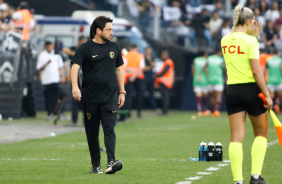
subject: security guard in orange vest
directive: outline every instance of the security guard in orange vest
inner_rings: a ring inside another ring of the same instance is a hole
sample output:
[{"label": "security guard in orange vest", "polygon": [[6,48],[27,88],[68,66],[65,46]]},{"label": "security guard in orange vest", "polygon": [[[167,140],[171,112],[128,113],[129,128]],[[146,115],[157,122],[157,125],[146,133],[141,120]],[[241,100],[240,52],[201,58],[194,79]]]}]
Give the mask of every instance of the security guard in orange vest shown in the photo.
[{"label": "security guard in orange vest", "polygon": [[32,19],[32,15],[28,9],[28,3],[23,1],[24,2],[21,2],[17,10],[19,10],[13,14],[13,19],[15,28],[17,28],[22,30],[22,40],[24,41],[28,41],[30,38],[30,27],[32,26],[31,23]]},{"label": "security guard in orange vest", "polygon": [[159,89],[161,93],[162,99],[162,115],[166,115],[168,113],[169,103],[169,95],[171,90],[173,86],[174,80],[174,65],[173,61],[169,58],[169,53],[167,50],[163,50],[161,54],[161,58],[164,62],[161,67],[160,71],[154,76],[156,79],[155,83],[155,87]]},{"label": "security guard in orange vest", "polygon": [[128,78],[127,91],[127,99],[129,112],[132,108],[132,101],[134,92],[135,90],[135,99],[138,115],[137,113],[138,118],[141,118],[142,98],[142,90],[141,85],[142,87],[142,81],[144,78],[143,69],[145,66],[144,55],[138,52],[138,48],[136,44],[132,44],[130,47],[130,50],[126,56],[127,60],[127,64],[126,69],[127,73],[131,74],[132,76]]}]

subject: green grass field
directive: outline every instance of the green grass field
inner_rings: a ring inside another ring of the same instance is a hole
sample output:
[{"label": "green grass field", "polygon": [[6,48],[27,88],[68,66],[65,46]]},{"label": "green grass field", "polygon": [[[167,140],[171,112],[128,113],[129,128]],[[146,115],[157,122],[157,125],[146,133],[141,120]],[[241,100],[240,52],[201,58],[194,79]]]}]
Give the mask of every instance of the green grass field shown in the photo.
[{"label": "green grass field", "polygon": [[[223,144],[224,160],[229,160],[228,155],[228,148],[230,133],[227,114],[223,112],[220,118],[203,117],[192,120],[191,117],[195,112],[172,111],[168,116],[160,117],[156,116],[154,112],[147,111],[142,114],[144,118],[139,120],[134,119],[116,126],[117,141],[116,150],[116,158],[122,160],[124,167],[121,171],[113,175],[99,174],[101,175],[88,174],[91,168],[88,147],[86,143],[86,137],[84,132],[69,133],[47,138],[29,140],[27,141],[0,145],[0,184],[28,184],[32,183],[41,184],[80,184],[101,183],[105,184],[109,183],[130,184],[136,183],[145,184],[174,184],[178,182],[198,184],[232,184],[232,177],[229,163],[221,162],[190,162],[189,157],[198,157],[198,146],[201,141],[207,142],[212,141],[215,143],[219,141]],[[268,147],[262,175],[269,184],[282,184],[282,177],[281,173],[282,169],[282,149],[277,142]],[[251,146],[254,138],[249,119],[246,126],[246,137],[244,143],[244,156],[243,171],[245,183],[249,183],[251,166]],[[44,120],[42,113],[36,118],[13,120],[13,123],[36,123],[43,124],[48,122]],[[271,121],[269,122],[269,134],[268,143],[277,139],[275,130]],[[198,172],[210,172],[206,170],[211,167],[216,167],[220,169],[209,175],[199,175]],[[104,172],[106,165],[106,153],[102,152],[101,166]],[[202,176],[202,178],[195,180],[191,180],[185,179],[191,177]],[[101,130],[100,140],[104,148],[102,131]],[[0,123],[11,123],[6,120]],[[220,168],[217,164],[223,164]],[[282,119],[281,114],[278,118]]]}]

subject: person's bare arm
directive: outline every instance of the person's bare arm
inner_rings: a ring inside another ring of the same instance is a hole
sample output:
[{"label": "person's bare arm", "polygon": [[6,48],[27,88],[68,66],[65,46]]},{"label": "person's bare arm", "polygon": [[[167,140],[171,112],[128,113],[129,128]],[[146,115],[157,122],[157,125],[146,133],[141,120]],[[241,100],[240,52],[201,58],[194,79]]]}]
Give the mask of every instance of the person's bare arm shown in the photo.
[{"label": "person's bare arm", "polygon": [[43,71],[46,67],[47,65],[51,63],[51,60],[49,60],[45,63],[47,64],[45,64],[40,68],[38,69],[41,71]]},{"label": "person's bare arm", "polygon": [[75,52],[68,48],[63,48],[62,52],[70,56],[74,56]]},{"label": "person's bare arm", "polygon": [[68,62],[64,62],[64,66],[66,74],[67,74],[65,78],[67,80],[65,81],[70,81],[70,70],[69,63]]},{"label": "person's bare arm", "polygon": [[201,77],[202,73],[204,73],[207,69],[207,62],[202,69],[197,77],[197,79],[200,83],[201,81]]},{"label": "person's bare arm", "polygon": [[271,98],[268,90],[266,86],[264,78],[262,72],[260,68],[260,65],[258,59],[249,59],[250,61],[251,66],[252,70],[253,76],[257,84],[261,90],[265,97],[267,102],[267,105],[263,105],[266,107],[264,108],[270,109],[272,108],[273,102]]},{"label": "person's bare arm", "polygon": [[60,83],[64,83],[65,82],[64,71],[63,73],[63,68],[59,68],[60,78]]},{"label": "person's bare arm", "polygon": [[[123,71],[121,67],[117,67],[116,70],[117,80],[118,86],[120,91],[124,91],[124,76]],[[125,94],[121,93],[120,93],[118,98],[118,102],[119,106],[118,105],[119,110],[124,104],[125,100]]]},{"label": "person's bare arm", "polygon": [[71,68],[71,75],[72,91],[72,95],[75,100],[80,101],[81,99],[81,92],[78,86],[78,72],[80,68],[81,67],[77,64],[73,64]]}]

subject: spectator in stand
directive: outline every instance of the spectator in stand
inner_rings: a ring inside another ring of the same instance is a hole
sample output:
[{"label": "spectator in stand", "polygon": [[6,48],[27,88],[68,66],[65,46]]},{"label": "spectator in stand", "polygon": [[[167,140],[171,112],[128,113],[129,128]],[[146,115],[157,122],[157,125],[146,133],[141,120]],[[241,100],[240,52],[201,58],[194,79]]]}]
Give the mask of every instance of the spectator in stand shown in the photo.
[{"label": "spectator in stand", "polygon": [[272,2],[272,8],[267,10],[265,14],[265,19],[268,21],[276,22],[275,21],[278,17],[279,19],[280,14],[279,16],[279,9],[278,11],[279,5],[278,7],[278,2]]},{"label": "spectator in stand", "polygon": [[261,23],[262,30],[265,26],[266,24],[266,22],[265,17],[261,15],[260,9],[257,7],[254,9],[254,12],[256,19],[259,23]]},{"label": "spectator in stand", "polygon": [[209,28],[209,20],[208,11],[205,9],[203,9],[201,13],[202,14],[198,14],[194,15],[193,20],[192,18],[191,26],[194,30],[189,31],[189,35],[190,41],[193,46],[196,46],[196,36],[199,37],[200,37],[204,36],[207,41],[209,46],[212,47],[213,43],[212,41],[212,37]]},{"label": "spectator in stand", "polygon": [[21,31],[23,37],[21,38],[25,41],[28,41],[30,38],[30,29],[31,29],[35,26],[35,22],[31,20],[33,19],[33,18],[29,10],[28,9],[29,6],[27,2],[23,1],[22,1],[18,7],[16,12],[13,15],[13,19],[15,28]]},{"label": "spectator in stand", "polygon": [[214,4],[215,4],[215,10],[213,10],[219,14],[217,15],[221,18],[224,18],[225,17],[225,13],[223,9],[222,8],[222,2],[220,0],[216,0]]},{"label": "spectator in stand", "polygon": [[265,0],[261,0],[259,6],[260,12],[262,16],[265,16],[266,12],[268,9],[268,5],[266,1]]},{"label": "spectator in stand", "polygon": [[277,34],[274,28],[274,23],[271,21],[267,21],[266,28],[264,30],[264,34],[262,36],[262,41],[264,42],[265,46],[269,47],[273,47],[274,45],[274,43],[277,39]]},{"label": "spectator in stand", "polygon": [[231,5],[233,10],[237,5],[238,3],[238,0],[231,0]]},{"label": "spectator in stand", "polygon": [[189,30],[188,26],[190,25],[190,21],[188,17],[188,15],[185,8],[182,6],[181,10],[182,14],[179,20],[180,21],[172,21],[171,24],[172,25],[176,27],[177,40],[177,44],[180,46],[184,46],[185,44],[185,39],[187,36],[189,32]]},{"label": "spectator in stand", "polygon": [[248,0],[248,1],[245,6],[253,10],[257,7],[257,5],[256,0]]},{"label": "spectator in stand", "polygon": [[135,2],[135,6],[138,7],[139,11],[138,21],[142,32],[145,33],[146,33],[148,28],[150,24],[151,16],[151,8],[155,8],[154,4],[152,3],[148,0],[142,0],[138,2]]},{"label": "spectator in stand", "polygon": [[220,28],[222,27],[223,21],[221,18],[220,19],[217,11],[214,11],[212,14],[211,18],[209,22],[209,29],[211,34],[213,38],[215,38],[219,36],[220,38]]},{"label": "spectator in stand", "polygon": [[230,22],[228,18],[225,18],[223,22],[223,24],[221,30],[221,35],[222,37],[228,34],[228,32],[229,34],[231,30],[230,23]]},{"label": "spectator in stand", "polygon": [[118,6],[120,2],[120,0],[108,0],[108,4],[109,8],[107,8],[115,14],[116,17],[118,14]]},{"label": "spectator in stand", "polygon": [[278,19],[277,18],[274,24],[276,32],[277,32],[278,36],[280,39],[281,41],[282,39],[282,8],[279,10],[280,16]]}]

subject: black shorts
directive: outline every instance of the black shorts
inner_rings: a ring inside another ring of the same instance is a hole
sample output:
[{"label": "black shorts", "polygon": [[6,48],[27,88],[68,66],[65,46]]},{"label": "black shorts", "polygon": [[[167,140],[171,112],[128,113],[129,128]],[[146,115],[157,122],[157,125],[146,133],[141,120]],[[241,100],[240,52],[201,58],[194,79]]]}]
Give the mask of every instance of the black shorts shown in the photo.
[{"label": "black shorts", "polygon": [[258,97],[258,95],[261,91],[257,84],[255,83],[247,83],[245,84],[228,85],[227,89],[226,102],[227,111],[228,115],[234,114],[243,111],[247,111],[247,113],[253,116],[256,116],[264,113],[268,109],[264,108],[262,100]]}]

